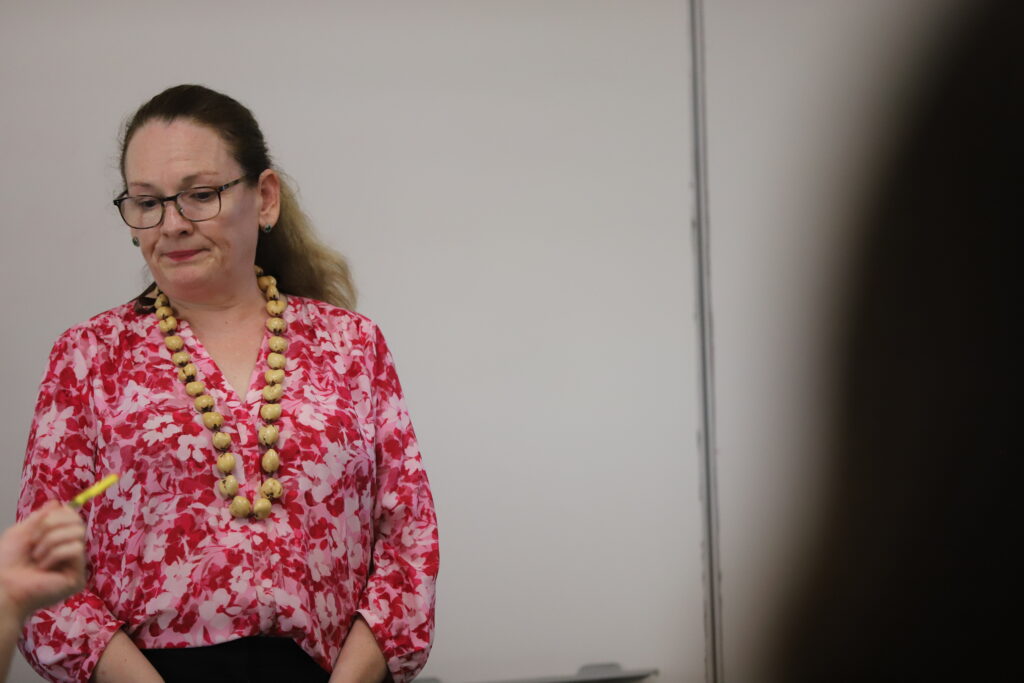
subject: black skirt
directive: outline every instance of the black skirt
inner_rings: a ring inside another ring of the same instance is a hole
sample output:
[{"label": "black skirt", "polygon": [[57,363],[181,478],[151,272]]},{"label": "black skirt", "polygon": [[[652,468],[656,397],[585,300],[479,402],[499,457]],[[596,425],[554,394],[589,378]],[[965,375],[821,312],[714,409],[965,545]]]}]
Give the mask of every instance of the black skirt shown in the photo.
[{"label": "black skirt", "polygon": [[201,683],[214,680],[219,683],[260,683],[264,682],[327,683],[331,674],[322,668],[290,638],[252,636],[210,646],[168,649],[145,649],[141,650],[167,683]]}]

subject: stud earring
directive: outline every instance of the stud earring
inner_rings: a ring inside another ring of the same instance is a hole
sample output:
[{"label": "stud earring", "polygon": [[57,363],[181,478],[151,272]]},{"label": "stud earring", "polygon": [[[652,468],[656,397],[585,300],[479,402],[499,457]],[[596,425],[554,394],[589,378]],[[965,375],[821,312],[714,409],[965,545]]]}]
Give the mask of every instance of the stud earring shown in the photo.
[{"label": "stud earring", "polygon": [[133,246],[138,247],[140,246],[140,241],[138,237],[134,235],[131,239]]},{"label": "stud earring", "polygon": [[270,224],[269,224],[262,226],[261,230],[264,234],[268,234],[272,231],[274,226]]}]

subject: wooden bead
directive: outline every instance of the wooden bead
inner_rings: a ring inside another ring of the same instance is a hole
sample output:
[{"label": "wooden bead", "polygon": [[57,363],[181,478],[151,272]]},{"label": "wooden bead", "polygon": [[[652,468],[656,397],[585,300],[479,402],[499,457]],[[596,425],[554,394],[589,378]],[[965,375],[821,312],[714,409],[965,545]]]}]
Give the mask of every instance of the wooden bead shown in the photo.
[{"label": "wooden bead", "polygon": [[217,468],[224,474],[229,474],[235,469],[236,459],[233,453],[225,452],[220,455],[217,460]]},{"label": "wooden bead", "polygon": [[194,380],[198,372],[196,367],[193,363],[189,363],[179,368],[178,373],[179,379],[184,382],[190,382]]},{"label": "wooden bead", "polygon": [[237,495],[239,488],[239,483],[234,475],[229,474],[218,482],[218,487],[222,495],[229,497]]},{"label": "wooden bead", "polygon": [[272,478],[268,478],[263,483],[260,490],[263,495],[270,499],[279,499],[283,493],[283,488],[280,482],[276,479]]},{"label": "wooden bead", "polygon": [[267,518],[271,514],[272,504],[270,500],[266,498],[257,498],[253,507],[253,513],[256,519],[262,520]]},{"label": "wooden bead", "polygon": [[275,444],[279,437],[279,429],[273,425],[265,425],[258,430],[258,435],[259,443],[264,446],[271,446]]},{"label": "wooden bead", "polygon": [[195,398],[194,404],[196,409],[200,412],[205,412],[213,409],[214,405],[214,398],[206,393]]},{"label": "wooden bead", "polygon": [[274,384],[272,385],[267,385],[263,388],[262,393],[264,401],[271,403],[276,403],[283,397],[284,389],[282,384]]},{"label": "wooden bead", "polygon": [[[261,520],[271,516],[273,500],[283,496],[283,487],[277,478],[270,477],[263,482],[256,498],[252,500],[238,494],[241,485],[232,473],[238,464],[237,456],[229,451],[232,441],[232,436],[220,430],[224,423],[224,416],[215,410],[213,397],[206,393],[205,384],[197,379],[198,369],[185,349],[184,339],[176,333],[180,326],[166,293],[158,291],[154,301],[158,327],[164,335],[165,347],[172,353],[172,360],[177,367],[179,379],[184,382],[186,394],[194,398],[194,405],[206,427],[213,431],[213,444],[220,453],[216,462],[217,469],[226,476],[217,483],[218,490],[225,496],[232,498],[229,508],[231,514],[238,519],[252,515]],[[258,429],[258,442],[267,449],[260,461],[266,474],[275,474],[280,466],[280,456],[273,447],[280,439],[280,429],[272,423],[281,418],[283,410],[279,402],[283,396],[288,342],[282,335],[288,326],[282,315],[287,310],[287,301],[278,288],[276,278],[265,274],[259,266],[254,266],[258,284],[267,300],[266,309],[270,317],[266,320],[266,328],[272,335],[268,343],[270,351],[264,376],[267,383],[262,392],[265,403],[260,408],[260,416],[267,423]]]},{"label": "wooden bead", "polygon": [[178,322],[174,316],[169,316],[158,321],[158,326],[162,333],[167,334],[176,330]]},{"label": "wooden bead", "polygon": [[223,425],[224,419],[220,413],[212,411],[202,413],[202,419],[205,426],[211,430],[217,430]]},{"label": "wooden bead", "polygon": [[264,471],[271,474],[277,471],[280,466],[280,458],[277,451],[273,449],[268,449],[263,455],[261,464]]},{"label": "wooden bead", "polygon": [[231,514],[237,518],[243,518],[248,516],[251,511],[251,505],[249,500],[242,496],[235,496],[232,501],[229,507]]},{"label": "wooden bead", "polygon": [[212,440],[215,448],[222,451],[228,449],[231,445],[231,437],[227,432],[219,431],[215,433],[214,432]]}]

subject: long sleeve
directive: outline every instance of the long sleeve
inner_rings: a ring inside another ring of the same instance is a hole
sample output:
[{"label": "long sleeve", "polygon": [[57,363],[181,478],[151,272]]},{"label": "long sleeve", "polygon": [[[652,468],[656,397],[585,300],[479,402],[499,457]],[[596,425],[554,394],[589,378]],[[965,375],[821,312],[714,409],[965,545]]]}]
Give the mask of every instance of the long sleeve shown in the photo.
[{"label": "long sleeve", "polygon": [[[41,387],[26,458],[18,513],[23,516],[49,499],[65,500],[110,471],[122,475],[115,487],[86,506],[88,565],[86,590],[53,608],[38,612],[26,626],[22,649],[30,663],[50,681],[87,681],[110,638],[120,628],[141,648],[199,647],[255,635],[292,638],[326,670],[331,669],[357,611],[371,627],[396,681],[409,681],[427,660],[433,629],[434,582],[437,574],[437,535],[432,500],[390,354],[373,321],[321,302],[291,296],[287,310],[288,372],[283,406],[280,480],[286,492],[267,520],[235,520],[216,486],[220,476],[210,436],[180,380],[152,317],[136,314],[130,304],[111,309],[70,330],[56,343]],[[251,487],[260,482],[259,413],[260,384],[244,396],[233,396],[216,365],[183,320],[182,332],[200,374],[228,421],[242,484]]]},{"label": "long sleeve", "polygon": [[373,566],[358,611],[368,623],[387,661],[390,672],[396,683],[412,680],[425,664],[430,650],[434,626],[434,597],[439,558],[436,517],[427,479],[391,355],[379,330],[372,326],[373,337],[365,349],[365,370],[370,376],[371,416],[375,423],[376,493],[374,524]]},{"label": "long sleeve", "polygon": [[[81,329],[63,334],[54,346],[40,389],[24,463],[21,493],[18,504],[18,519],[22,518],[48,500],[67,500],[96,479],[94,464],[98,433],[90,387],[91,379],[90,360],[97,347]],[[91,576],[85,590],[50,608],[38,611],[27,621],[19,647],[32,667],[49,681],[87,681],[109,640],[121,625],[98,596],[89,590]]]}]

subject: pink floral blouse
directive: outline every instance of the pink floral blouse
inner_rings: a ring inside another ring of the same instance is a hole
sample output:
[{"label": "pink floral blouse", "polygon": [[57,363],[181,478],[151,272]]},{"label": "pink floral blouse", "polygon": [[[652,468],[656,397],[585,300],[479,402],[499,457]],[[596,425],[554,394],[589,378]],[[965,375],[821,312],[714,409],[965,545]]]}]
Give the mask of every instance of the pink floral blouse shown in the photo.
[{"label": "pink floral blouse", "polygon": [[[50,609],[40,610],[27,623],[20,646],[31,665],[50,681],[87,681],[109,639],[120,627],[142,648],[175,648],[208,645],[257,634],[291,637],[325,669],[330,670],[357,612],[370,625],[396,682],[411,680],[426,662],[431,644],[438,556],[436,520],[427,479],[391,356],[377,326],[363,316],[313,300],[291,297],[286,312],[288,346],[278,477],[286,492],[267,520],[234,519],[216,486],[220,477],[210,436],[179,379],[152,314],[138,314],[126,303],[65,332],[55,344],[41,388],[28,445],[18,512],[20,518],[50,499],[66,500],[107,473],[120,473],[118,484],[82,508],[88,527],[89,576],[85,590]],[[263,478],[257,436],[267,341],[245,397],[237,396],[184,321],[180,333],[232,437],[240,494],[252,498]]]}]

